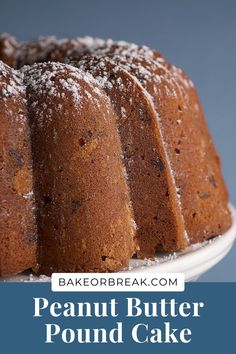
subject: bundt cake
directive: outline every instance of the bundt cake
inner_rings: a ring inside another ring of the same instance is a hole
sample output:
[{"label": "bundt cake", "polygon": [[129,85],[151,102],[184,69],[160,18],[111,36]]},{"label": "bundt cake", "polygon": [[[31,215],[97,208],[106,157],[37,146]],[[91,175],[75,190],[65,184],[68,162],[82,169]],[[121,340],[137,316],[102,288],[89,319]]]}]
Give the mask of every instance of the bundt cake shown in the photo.
[{"label": "bundt cake", "polygon": [[130,257],[153,258],[157,251],[170,252],[185,249],[188,245],[202,241],[224,233],[231,225],[231,216],[228,207],[228,193],[222,177],[220,161],[211,138],[194,86],[184,72],[169,63],[159,53],[144,46],[87,37],[69,40],[52,37],[43,37],[27,43],[20,43],[10,36],[5,34],[0,37],[0,142],[1,146],[0,199],[1,215],[0,274],[15,274],[30,268],[39,274],[50,274],[54,272],[97,272],[118,271],[128,266]]}]

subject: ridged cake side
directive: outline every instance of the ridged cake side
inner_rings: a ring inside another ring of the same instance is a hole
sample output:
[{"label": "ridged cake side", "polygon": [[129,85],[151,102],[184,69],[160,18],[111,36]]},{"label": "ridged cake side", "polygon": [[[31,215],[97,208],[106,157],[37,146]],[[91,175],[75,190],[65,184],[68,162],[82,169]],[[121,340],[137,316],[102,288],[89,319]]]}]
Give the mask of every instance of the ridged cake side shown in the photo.
[{"label": "ridged cake side", "polygon": [[134,236],[134,226],[128,188],[125,179],[125,173],[121,158],[121,148],[116,123],[116,118],[109,101],[97,82],[91,76],[74,67],[59,63],[36,64],[23,69],[29,114],[29,118],[32,140],[32,147],[34,182],[39,238],[39,256],[38,267],[34,269],[39,273],[50,274],[55,271],[60,272],[93,271],[116,271],[128,266],[129,260],[135,251]]},{"label": "ridged cake side", "polygon": [[30,153],[30,140],[25,103],[25,90],[20,75],[15,71],[0,61],[0,275],[15,274],[21,272],[26,269],[35,266],[36,262],[37,231],[36,230],[34,214],[34,205],[32,179],[32,169]]},{"label": "ridged cake side", "polygon": [[[205,120],[195,87],[184,72],[169,63],[157,52],[147,47],[121,42],[106,41],[92,38],[58,39],[54,37],[44,37],[25,43],[18,43],[12,36],[2,35],[0,39],[0,58],[15,68],[41,61],[64,61],[68,64],[51,63],[37,64],[25,67],[20,71],[15,71],[0,63],[1,169],[0,194],[2,219],[0,255],[0,269],[3,274],[17,273],[29,267],[48,274],[54,271],[115,271],[127,266],[131,256],[137,251],[139,257],[153,257],[156,251],[176,251],[184,248],[189,244],[202,241],[225,232],[231,226],[231,216],[228,207],[228,193],[222,176],[220,162]],[[39,243],[36,240],[32,178],[31,153],[33,158],[33,169]],[[36,266],[36,244],[39,245],[37,262]],[[135,236],[138,240],[138,249],[135,243]],[[31,134],[32,147],[29,139]]]},{"label": "ridged cake side", "polygon": [[[184,220],[187,237],[190,243],[200,242],[204,240],[223,233],[231,227],[231,217],[228,205],[228,193],[222,176],[220,160],[217,154],[202,111],[196,91],[193,84],[182,70],[170,64],[158,53],[146,47],[140,47],[122,42],[110,44],[103,48],[95,51],[96,55],[111,57],[113,61],[136,77],[141,84],[147,91],[152,99],[156,111],[160,130],[170,164],[170,168],[175,184],[180,206]],[[169,250],[167,246],[162,250]]]},{"label": "ridged cake side", "polygon": [[173,179],[171,173],[168,159],[165,152],[165,148],[158,124],[157,114],[153,106],[152,101],[147,92],[136,79],[136,78],[107,56],[86,56],[74,64],[91,73],[96,79],[100,81],[111,100],[118,117],[117,122],[122,145],[124,163],[126,167],[128,184],[130,188],[135,221],[137,225],[137,231],[136,235],[139,247],[138,257],[154,257],[157,250],[164,248],[172,250],[184,249],[188,244],[185,236],[185,232],[181,209],[180,209]]}]

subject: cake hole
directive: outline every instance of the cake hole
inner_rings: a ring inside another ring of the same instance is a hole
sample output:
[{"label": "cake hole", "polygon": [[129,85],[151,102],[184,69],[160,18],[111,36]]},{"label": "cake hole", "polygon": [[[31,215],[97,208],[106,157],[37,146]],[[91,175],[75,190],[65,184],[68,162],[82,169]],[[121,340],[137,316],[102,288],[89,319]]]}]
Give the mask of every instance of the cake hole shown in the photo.
[{"label": "cake hole", "polygon": [[44,196],[43,203],[44,201],[44,205],[47,205],[51,203],[52,202],[52,198],[48,196]]},{"label": "cake hole", "polygon": [[115,81],[116,78],[114,73],[112,71],[109,76],[109,80],[111,80]]},{"label": "cake hole", "polygon": [[54,230],[58,230],[58,226],[56,225],[52,226],[54,227]]},{"label": "cake hole", "polygon": [[156,221],[159,219],[157,218],[159,217],[155,216],[152,218]]},{"label": "cake hole", "polygon": [[107,261],[105,260],[109,257],[103,255],[102,258],[101,256],[102,261]]},{"label": "cake hole", "polygon": [[180,154],[180,149],[176,148],[175,147],[175,152],[176,154]]},{"label": "cake hole", "polygon": [[196,213],[195,211],[192,215],[192,218],[195,218],[196,217]]},{"label": "cake hole", "polygon": [[166,191],[165,196],[168,197],[169,197],[169,191]]},{"label": "cake hole", "polygon": [[144,155],[141,155],[141,159],[144,160],[145,160],[145,159]]},{"label": "cake hole", "polygon": [[82,138],[80,138],[79,140],[79,144],[82,148],[85,144],[85,140]]}]

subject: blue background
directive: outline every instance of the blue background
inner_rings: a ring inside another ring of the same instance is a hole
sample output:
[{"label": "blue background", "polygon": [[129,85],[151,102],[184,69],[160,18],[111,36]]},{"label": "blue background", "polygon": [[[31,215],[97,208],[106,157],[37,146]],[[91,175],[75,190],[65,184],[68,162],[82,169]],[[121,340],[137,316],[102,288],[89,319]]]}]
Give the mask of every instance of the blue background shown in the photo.
[{"label": "blue background", "polygon": [[[8,32],[14,35],[19,39],[26,40],[36,36],[53,34],[62,37],[82,36],[86,35],[125,40],[151,46],[164,53],[167,58],[177,65],[183,68],[190,76],[196,85],[217,147],[222,157],[224,175],[229,187],[231,200],[236,204],[236,190],[235,186],[236,164],[235,134],[236,130],[236,114],[235,110],[236,98],[236,1],[232,0],[132,0],[66,0],[36,0],[6,1],[0,0],[0,32]],[[202,277],[201,281],[236,281],[236,245],[230,254],[218,265]]]}]

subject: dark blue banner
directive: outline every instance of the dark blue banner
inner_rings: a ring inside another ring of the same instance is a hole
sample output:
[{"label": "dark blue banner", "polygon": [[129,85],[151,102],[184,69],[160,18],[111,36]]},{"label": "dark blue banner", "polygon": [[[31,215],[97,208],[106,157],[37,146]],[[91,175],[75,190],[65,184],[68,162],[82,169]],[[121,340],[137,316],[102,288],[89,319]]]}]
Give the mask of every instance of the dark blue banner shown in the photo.
[{"label": "dark blue banner", "polygon": [[159,292],[139,293],[132,292],[126,293],[52,293],[49,283],[0,283],[0,329],[1,349],[2,353],[12,354],[16,352],[40,354],[45,353],[76,353],[91,354],[100,352],[107,353],[142,353],[147,350],[149,354],[154,353],[193,354],[209,350],[215,354],[220,353],[234,346],[234,333],[233,314],[235,313],[236,283],[187,283],[185,293],[163,293]]}]

